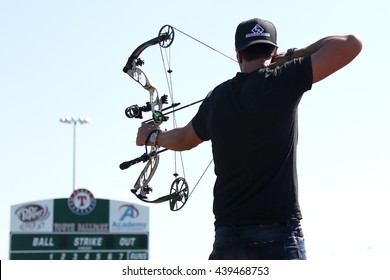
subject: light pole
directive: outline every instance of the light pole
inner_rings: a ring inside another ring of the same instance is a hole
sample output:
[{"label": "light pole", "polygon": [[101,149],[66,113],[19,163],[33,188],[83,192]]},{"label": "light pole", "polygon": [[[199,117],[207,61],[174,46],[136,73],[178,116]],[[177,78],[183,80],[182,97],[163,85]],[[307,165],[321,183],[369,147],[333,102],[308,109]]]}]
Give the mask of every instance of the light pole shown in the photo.
[{"label": "light pole", "polygon": [[82,117],[77,118],[73,117],[62,117],[59,122],[71,124],[73,125],[73,192],[75,189],[75,177],[76,155],[76,125],[77,123],[82,124],[87,124],[91,121],[88,118]]}]

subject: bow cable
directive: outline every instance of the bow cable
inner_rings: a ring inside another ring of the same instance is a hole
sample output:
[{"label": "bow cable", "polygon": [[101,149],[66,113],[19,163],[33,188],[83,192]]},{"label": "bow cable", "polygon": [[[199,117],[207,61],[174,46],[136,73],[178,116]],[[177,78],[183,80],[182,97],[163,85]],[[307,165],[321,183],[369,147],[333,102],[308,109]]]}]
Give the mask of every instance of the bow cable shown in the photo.
[{"label": "bow cable", "polygon": [[235,62],[237,62],[237,60],[221,52],[207,44],[186,33],[172,26],[171,26],[173,29],[179,32],[188,37],[201,44],[214,51],[218,53]]},{"label": "bow cable", "polygon": [[[164,53],[162,47],[160,47],[160,51],[166,79],[168,90],[170,96],[171,102],[173,105],[175,103],[174,99],[173,84],[172,78],[171,59],[171,49],[167,50],[167,48],[164,49]],[[186,180],[185,170],[184,165],[184,161],[183,156],[181,151],[180,150],[179,154],[183,176],[184,180]],[[173,128],[177,128],[178,126],[176,116],[176,112],[175,107],[173,107],[172,112],[172,118]],[[178,177],[177,168],[177,151],[174,151],[174,175],[176,179]]]}]

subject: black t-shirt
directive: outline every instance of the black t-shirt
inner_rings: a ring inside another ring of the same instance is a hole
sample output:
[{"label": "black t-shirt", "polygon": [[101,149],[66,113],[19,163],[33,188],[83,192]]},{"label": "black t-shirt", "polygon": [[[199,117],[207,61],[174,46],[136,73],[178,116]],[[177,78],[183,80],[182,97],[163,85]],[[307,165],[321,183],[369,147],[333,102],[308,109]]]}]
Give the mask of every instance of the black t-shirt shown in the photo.
[{"label": "black t-shirt", "polygon": [[216,174],[217,178],[214,187],[214,198],[213,209],[215,217],[215,225],[244,225],[265,224],[285,221],[292,218],[301,219],[298,197],[298,188],[296,164],[296,149],[298,137],[297,107],[304,92],[310,90],[312,85],[312,77],[311,58],[307,57],[294,60],[273,70],[263,69],[248,73],[239,73],[233,78],[219,85],[206,97],[192,121],[193,127],[198,137],[204,141],[211,140]]}]

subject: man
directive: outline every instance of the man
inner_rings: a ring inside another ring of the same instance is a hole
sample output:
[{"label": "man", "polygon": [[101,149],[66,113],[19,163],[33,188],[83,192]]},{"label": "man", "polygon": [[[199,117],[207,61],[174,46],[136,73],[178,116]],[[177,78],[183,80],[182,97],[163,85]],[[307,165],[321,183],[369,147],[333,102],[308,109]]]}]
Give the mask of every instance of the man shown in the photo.
[{"label": "man", "polygon": [[297,108],[303,93],[311,89],[312,84],[325,78],[351,62],[360,53],[362,46],[361,40],[352,35],[326,37],[302,49],[290,49],[285,53],[277,54],[277,36],[275,27],[271,22],[256,18],[238,24],[235,36],[236,55],[241,71],[233,78],[217,86],[204,100],[195,116],[185,127],[165,131],[155,130],[158,126],[154,124],[144,124],[139,129],[136,142],[141,147],[150,136],[149,145],[157,145],[173,150],[179,151],[192,149],[204,141],[211,140],[217,179],[214,186],[214,195],[213,210],[215,217],[215,239],[210,259],[306,259],[304,240],[300,224],[302,217],[299,206],[296,161],[297,133]]}]

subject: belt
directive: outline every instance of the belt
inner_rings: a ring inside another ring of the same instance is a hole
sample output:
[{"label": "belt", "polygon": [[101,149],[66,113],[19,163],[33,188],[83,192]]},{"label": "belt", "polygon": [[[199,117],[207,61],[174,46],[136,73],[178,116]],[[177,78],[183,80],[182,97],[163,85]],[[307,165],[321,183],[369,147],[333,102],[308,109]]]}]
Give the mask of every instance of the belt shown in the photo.
[{"label": "belt", "polygon": [[277,222],[279,223],[265,224],[259,224],[258,226],[261,228],[273,228],[280,227],[289,226],[293,223],[299,221],[297,220],[287,220],[289,221]]},{"label": "belt", "polygon": [[[227,227],[234,228],[251,227],[257,227],[266,229],[269,228],[273,228],[289,226],[296,222],[300,221],[296,219],[292,219],[290,220],[281,222],[266,224],[260,224],[244,225],[226,226]],[[220,226],[216,226],[219,227],[223,227],[222,225]]]}]

